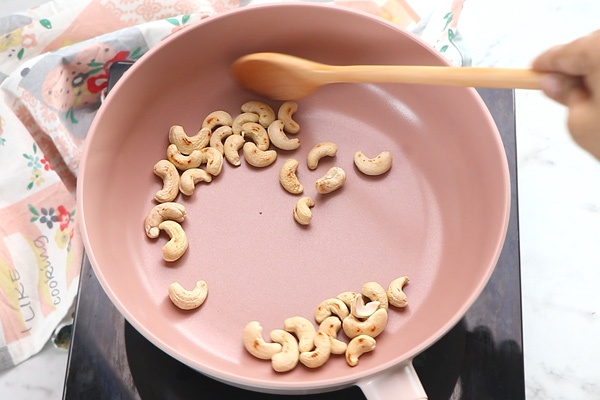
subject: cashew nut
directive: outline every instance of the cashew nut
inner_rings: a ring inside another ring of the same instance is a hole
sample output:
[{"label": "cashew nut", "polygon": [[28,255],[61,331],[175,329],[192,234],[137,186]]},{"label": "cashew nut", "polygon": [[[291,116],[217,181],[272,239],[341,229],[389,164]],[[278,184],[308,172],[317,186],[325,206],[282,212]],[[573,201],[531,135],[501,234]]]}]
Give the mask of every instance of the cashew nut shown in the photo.
[{"label": "cashew nut", "polygon": [[230,136],[225,140],[224,147],[224,155],[228,162],[235,166],[241,165],[239,151],[242,147],[245,142],[243,136],[235,134]]},{"label": "cashew nut", "polygon": [[300,183],[296,174],[299,164],[298,160],[294,159],[287,159],[284,163],[280,169],[279,176],[280,182],[284,189],[290,193],[295,194],[299,194],[303,192],[303,185]]},{"label": "cashew nut", "polygon": [[349,315],[349,311],[347,307],[342,300],[334,298],[333,298],[322,301],[315,311],[315,320],[320,324],[326,318],[333,315],[337,315],[340,320],[344,320]]},{"label": "cashew nut", "polygon": [[305,352],[300,353],[299,360],[302,364],[309,368],[316,368],[321,366],[330,358],[331,352],[331,341],[329,336],[323,331],[316,332],[314,339],[315,348],[313,351]]},{"label": "cashew nut", "polygon": [[299,132],[300,128],[298,123],[291,118],[296,112],[298,108],[297,103],[289,101],[285,101],[279,108],[277,118],[284,122],[284,130],[291,134],[295,134]]},{"label": "cashew nut", "polygon": [[215,127],[220,126],[231,126],[233,122],[231,115],[225,111],[218,110],[220,111],[214,111],[209,114],[204,120],[202,124],[202,128],[207,128],[212,131]]},{"label": "cashew nut", "polygon": [[316,329],[310,321],[303,317],[296,316],[289,318],[284,321],[284,329],[289,332],[295,334],[298,339],[298,348],[300,352],[304,352],[312,350],[314,345],[314,338],[316,334]]},{"label": "cashew nut", "polygon": [[193,290],[185,290],[178,282],[171,283],[168,289],[168,293],[169,297],[173,303],[175,305],[179,308],[185,310],[189,310],[197,308],[204,303],[208,293],[208,289],[207,284],[203,281],[197,281]]},{"label": "cashew nut", "polygon": [[371,301],[365,304],[363,295],[357,294],[354,300],[351,304],[351,314],[357,318],[362,319],[370,317],[379,307],[380,305],[379,301]]},{"label": "cashew nut", "polygon": [[172,262],[177,260],[184,254],[188,247],[188,242],[187,237],[183,229],[179,223],[171,220],[166,220],[159,224],[159,229],[164,231],[169,235],[170,239],[162,248],[163,254],[163,259],[168,262]]},{"label": "cashew nut", "polygon": [[176,145],[177,149],[183,154],[189,155],[194,150],[198,150],[207,146],[209,143],[211,136],[211,130],[207,128],[201,129],[195,136],[187,136],[182,126],[174,125],[170,128],[169,135],[169,142]]},{"label": "cashew nut", "polygon": [[273,145],[283,150],[293,150],[297,149],[300,145],[300,140],[296,138],[291,139],[287,137],[284,131],[284,122],[281,120],[276,120],[270,124],[267,131],[270,140]]},{"label": "cashew nut", "polygon": [[293,214],[294,218],[299,224],[304,225],[309,225],[312,218],[312,212],[310,208],[314,206],[315,204],[313,199],[309,197],[301,197],[297,202],[294,209]]},{"label": "cashew nut", "polygon": [[369,158],[364,155],[361,151],[357,151],[354,156],[354,162],[357,168],[363,173],[367,175],[380,175],[386,172],[391,168],[392,164],[392,156],[390,152],[386,151],[382,152],[374,158]]},{"label": "cashew nut", "polygon": [[159,160],[154,166],[154,173],[163,180],[163,188],[155,193],[154,197],[156,201],[161,203],[173,201],[177,196],[179,192],[179,183],[180,177],[176,167],[169,160]]},{"label": "cashew nut", "polygon": [[387,295],[389,302],[392,306],[399,307],[406,307],[408,303],[407,297],[403,290],[404,285],[409,282],[409,278],[407,276],[403,276],[392,281],[389,286],[387,291]]},{"label": "cashew nut", "polygon": [[233,133],[237,135],[242,135],[242,127],[245,123],[250,122],[258,123],[259,119],[259,115],[251,112],[246,112],[239,115],[233,120],[232,129]]},{"label": "cashew nut", "polygon": [[259,117],[259,123],[266,129],[275,119],[275,113],[273,109],[267,104],[263,102],[259,101],[251,101],[244,103],[241,107],[241,112],[249,112],[257,114]]},{"label": "cashew nut", "polygon": [[185,195],[190,196],[194,193],[196,183],[201,182],[211,182],[213,177],[209,173],[202,169],[198,168],[193,168],[187,170],[183,172],[179,181],[179,190]]},{"label": "cashew nut", "polygon": [[217,149],[222,155],[224,153],[223,140],[224,139],[233,134],[233,129],[229,126],[225,125],[218,128],[213,132],[210,141],[210,147]]},{"label": "cashew nut", "polygon": [[149,238],[157,238],[160,233],[159,225],[166,220],[172,220],[180,223],[183,222],[186,216],[186,211],[184,206],[178,203],[172,202],[164,202],[166,203],[159,204],[153,207],[146,217],[144,225],[145,231]]},{"label": "cashew nut", "polygon": [[360,320],[354,316],[350,315],[342,320],[342,326],[345,333],[350,339],[360,335],[367,335],[372,337],[376,337],[383,331],[387,324],[388,318],[387,310],[383,308],[380,308],[365,320]]},{"label": "cashew nut", "polygon": [[185,170],[191,168],[197,168],[202,163],[203,159],[202,155],[201,150],[193,150],[188,156],[180,152],[175,144],[170,144],[167,148],[167,158],[170,162],[174,164],[177,169],[181,170]]},{"label": "cashew nut", "polygon": [[272,365],[273,369],[278,372],[284,372],[292,370],[298,364],[299,358],[299,350],[298,343],[293,335],[285,330],[276,329],[270,332],[270,337],[273,342],[281,344],[282,350],[271,357]]},{"label": "cashew nut", "polygon": [[356,366],[361,356],[366,353],[374,350],[376,346],[376,342],[374,338],[366,335],[359,335],[351,340],[348,345],[346,352],[346,360],[349,366]]},{"label": "cashew nut", "polygon": [[201,164],[206,163],[206,171],[213,176],[219,175],[222,169],[223,163],[223,156],[220,151],[212,147],[207,147],[200,150],[202,156],[202,160]]},{"label": "cashew nut", "polygon": [[352,302],[353,302],[357,294],[356,292],[348,291],[346,292],[341,293],[336,297],[339,299],[343,301],[346,305],[348,309],[351,309]]},{"label": "cashew nut", "polygon": [[309,169],[313,170],[317,168],[319,162],[323,157],[328,156],[332,157],[336,155],[338,149],[336,144],[331,142],[323,142],[314,146],[309,152],[307,156],[307,164]]},{"label": "cashew nut", "polygon": [[318,179],[315,183],[315,187],[318,193],[325,194],[330,193],[342,187],[346,180],[346,173],[342,168],[338,167],[331,167],[324,176]]},{"label": "cashew nut", "polygon": [[243,154],[246,161],[251,165],[255,167],[265,167],[270,165],[275,162],[278,153],[274,150],[269,150],[263,151],[257,148],[256,144],[253,142],[246,142],[243,146]]},{"label": "cashew nut", "polygon": [[346,343],[342,341],[337,339],[337,335],[341,328],[342,324],[341,320],[335,316],[331,316],[324,319],[321,323],[319,327],[319,331],[326,333],[329,337],[331,342],[331,354],[342,354],[346,351],[347,345]]},{"label": "cashew nut", "polygon": [[269,343],[265,342],[262,335],[263,329],[258,321],[250,321],[245,327],[243,333],[243,345],[250,354],[260,359],[269,360],[271,359],[273,355],[282,351],[282,345],[278,343]]},{"label": "cashew nut", "polygon": [[386,291],[379,283],[375,282],[368,282],[363,285],[361,291],[362,295],[368,298],[372,302],[377,300],[380,304],[380,308],[388,309],[388,300]]},{"label": "cashew nut", "polygon": [[270,143],[269,135],[264,127],[257,123],[249,122],[242,125],[242,135],[244,138],[248,137],[253,141],[260,150],[264,151],[268,150]]}]

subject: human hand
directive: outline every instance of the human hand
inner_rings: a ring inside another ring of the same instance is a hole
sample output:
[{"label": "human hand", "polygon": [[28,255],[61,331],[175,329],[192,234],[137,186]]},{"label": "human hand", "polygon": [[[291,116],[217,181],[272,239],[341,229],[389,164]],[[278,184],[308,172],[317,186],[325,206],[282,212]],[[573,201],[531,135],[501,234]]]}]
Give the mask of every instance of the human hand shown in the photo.
[{"label": "human hand", "polygon": [[548,72],[542,79],[542,90],[550,98],[568,107],[568,118],[567,125],[575,142],[600,160],[600,30],[563,45],[556,46],[541,54],[533,61],[532,69],[542,72]]}]

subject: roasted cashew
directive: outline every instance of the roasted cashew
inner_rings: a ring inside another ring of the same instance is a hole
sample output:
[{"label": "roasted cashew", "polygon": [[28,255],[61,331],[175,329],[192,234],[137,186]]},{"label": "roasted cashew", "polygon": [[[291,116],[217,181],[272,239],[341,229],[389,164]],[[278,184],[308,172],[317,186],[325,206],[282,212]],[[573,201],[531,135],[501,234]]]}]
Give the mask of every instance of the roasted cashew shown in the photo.
[{"label": "roasted cashew", "polygon": [[200,150],[202,156],[202,160],[201,164],[206,164],[206,171],[213,176],[219,175],[222,169],[223,163],[223,156],[220,151],[212,147],[207,147]]},{"label": "roasted cashew", "polygon": [[251,122],[258,123],[259,119],[258,114],[251,112],[246,112],[239,115],[233,120],[232,129],[233,133],[237,135],[242,135],[242,126],[246,123]]},{"label": "roasted cashew", "polygon": [[186,290],[177,282],[171,283],[168,289],[168,293],[169,297],[173,303],[175,305],[179,308],[185,310],[189,310],[197,308],[204,303],[208,293],[208,289],[207,284],[203,281],[197,281],[194,289],[190,291]]},{"label": "roasted cashew", "polygon": [[212,131],[215,127],[220,126],[231,126],[233,122],[231,115],[225,111],[218,110],[220,111],[213,111],[204,119],[202,124],[202,128],[207,128]]},{"label": "roasted cashew", "polygon": [[186,211],[184,206],[178,203],[172,202],[166,202],[155,206],[154,206],[145,219],[144,228],[146,233],[149,238],[157,238],[160,233],[159,225],[166,220],[172,220],[180,223],[183,222],[186,216]]},{"label": "roasted cashew", "polygon": [[351,340],[348,345],[346,352],[346,359],[347,363],[351,366],[357,366],[359,359],[363,354],[374,350],[376,346],[376,342],[374,338],[366,335],[359,335]]},{"label": "roasted cashew", "polygon": [[253,142],[246,142],[243,146],[243,154],[246,161],[251,165],[255,167],[265,167],[270,165],[275,162],[278,153],[274,150],[269,150],[263,151],[257,148],[256,144]]},{"label": "roasted cashew", "polygon": [[291,139],[287,137],[284,131],[284,122],[281,120],[276,120],[269,125],[267,130],[269,138],[271,142],[276,147],[283,150],[293,150],[297,149],[300,145],[300,140],[296,138]]},{"label": "roasted cashew", "polygon": [[271,357],[272,366],[275,371],[280,372],[284,372],[292,370],[298,364],[299,358],[299,350],[298,343],[293,335],[285,330],[276,329],[270,332],[270,337],[273,342],[281,344],[282,350]]},{"label": "roasted cashew", "polygon": [[297,202],[294,208],[293,214],[294,218],[299,224],[304,225],[309,225],[312,218],[312,212],[310,208],[314,206],[315,204],[313,199],[309,197],[301,197]]},{"label": "roasted cashew", "polygon": [[176,145],[177,149],[183,154],[188,155],[193,151],[206,147],[209,143],[211,136],[211,130],[207,128],[201,129],[195,136],[187,136],[182,126],[174,125],[170,128],[169,135],[169,142]]},{"label": "roasted cashew", "polygon": [[367,335],[372,337],[376,337],[383,331],[387,324],[388,318],[387,310],[383,308],[380,308],[365,320],[360,320],[352,315],[350,315],[342,320],[342,327],[345,333],[350,339],[360,335]]},{"label": "roasted cashew", "polygon": [[224,147],[224,155],[228,162],[232,164],[233,166],[237,166],[241,165],[240,157],[239,155],[239,151],[242,147],[245,142],[243,136],[235,134],[230,136],[225,140]]},{"label": "roasted cashew", "polygon": [[275,113],[271,107],[267,104],[263,102],[259,101],[251,101],[244,103],[241,107],[241,112],[251,112],[257,114],[259,117],[259,123],[266,129],[275,119]]},{"label": "roasted cashew", "polygon": [[331,298],[324,301],[318,306],[315,312],[315,319],[318,324],[322,323],[324,319],[328,317],[333,315],[337,315],[340,320],[344,320],[349,315],[349,311],[347,307],[344,302],[340,300],[335,298]]},{"label": "roasted cashew", "polygon": [[341,320],[335,316],[329,316],[322,321],[319,327],[319,331],[326,333],[329,337],[331,342],[331,354],[342,354],[346,351],[347,345],[346,343],[342,341],[337,339],[337,335],[341,328],[342,324]]},{"label": "roasted cashew", "polygon": [[164,231],[169,235],[170,239],[162,248],[163,254],[163,259],[168,262],[172,262],[177,260],[184,254],[188,247],[188,242],[187,237],[183,229],[179,223],[171,220],[166,220],[159,224],[159,229]]},{"label": "roasted cashew", "polygon": [[262,335],[263,329],[258,321],[250,321],[245,327],[243,333],[243,345],[250,354],[260,359],[269,360],[271,359],[273,355],[282,351],[282,345],[278,343],[269,343],[265,342]]},{"label": "roasted cashew", "polygon": [[318,193],[325,194],[330,193],[342,187],[346,180],[346,173],[342,168],[338,167],[331,167],[324,176],[318,179],[315,183],[315,187]]},{"label": "roasted cashew", "polygon": [[299,164],[298,160],[294,159],[287,159],[284,163],[280,169],[279,176],[279,180],[283,188],[290,193],[295,194],[299,194],[303,192],[303,185],[300,183],[296,174]]},{"label": "roasted cashew", "polygon": [[212,182],[212,175],[202,169],[198,168],[193,168],[187,170],[183,172],[179,181],[179,190],[185,195],[190,196],[194,193],[196,183],[201,182]]},{"label": "roasted cashew", "polygon": [[406,307],[408,303],[407,297],[403,290],[404,285],[409,282],[409,278],[407,276],[403,276],[392,281],[389,286],[387,291],[387,295],[389,302],[392,306],[399,307]]},{"label": "roasted cashew", "polygon": [[248,137],[253,141],[260,150],[265,151],[269,149],[270,143],[269,135],[264,127],[257,123],[249,122],[242,125],[242,135],[244,138]]},{"label": "roasted cashew", "polygon": [[177,169],[181,170],[185,170],[191,168],[197,168],[202,163],[203,159],[202,155],[201,150],[193,150],[188,156],[180,152],[175,144],[170,144],[167,148],[167,158]]},{"label": "roasted cashew", "polygon": [[284,329],[289,332],[295,334],[298,339],[298,348],[300,352],[304,352],[312,350],[314,346],[314,338],[316,334],[316,329],[310,321],[303,317],[296,316],[288,318],[284,321]]},{"label": "roasted cashew", "polygon": [[364,319],[369,317],[378,309],[380,305],[380,301],[371,301],[365,304],[363,294],[357,294],[354,300],[351,304],[351,314],[359,319]]},{"label": "roasted cashew", "polygon": [[319,162],[323,157],[328,156],[332,157],[336,155],[338,148],[336,144],[331,142],[321,142],[314,146],[309,152],[307,156],[307,164],[309,169],[313,170],[317,168]]},{"label": "roasted cashew", "polygon": [[321,366],[330,358],[331,352],[331,341],[329,336],[323,331],[318,331],[314,338],[315,350],[307,352],[300,353],[299,360],[302,364],[309,368],[316,368]]},{"label": "roasted cashew", "polygon": [[363,285],[361,291],[362,295],[363,295],[372,302],[377,300],[380,304],[380,308],[388,309],[388,299],[386,291],[379,283],[375,282],[368,282]]},{"label": "roasted cashew", "polygon": [[346,305],[349,310],[351,309],[352,302],[354,301],[355,297],[357,294],[356,292],[348,291],[346,292],[341,293],[336,297],[339,299],[343,301]]},{"label": "roasted cashew", "polygon": [[177,169],[174,164],[167,160],[159,160],[154,166],[154,173],[163,180],[163,188],[155,193],[154,197],[156,201],[161,203],[168,202],[172,202],[177,196],[179,192],[179,185],[180,177]]},{"label": "roasted cashew", "polygon": [[380,175],[386,172],[391,168],[392,164],[392,156],[390,152],[386,151],[382,152],[374,158],[369,158],[364,155],[361,151],[357,151],[354,156],[354,162],[357,168],[363,173],[367,175]]},{"label": "roasted cashew", "polygon": [[217,149],[221,154],[224,154],[223,140],[234,133],[231,127],[227,125],[224,126],[221,126],[214,131],[210,139],[210,147]]},{"label": "roasted cashew", "polygon": [[297,103],[289,101],[287,101],[282,104],[278,110],[277,119],[284,121],[284,127],[285,131],[291,134],[295,134],[299,132],[300,128],[299,124],[293,120],[293,116],[296,112],[298,108]]}]

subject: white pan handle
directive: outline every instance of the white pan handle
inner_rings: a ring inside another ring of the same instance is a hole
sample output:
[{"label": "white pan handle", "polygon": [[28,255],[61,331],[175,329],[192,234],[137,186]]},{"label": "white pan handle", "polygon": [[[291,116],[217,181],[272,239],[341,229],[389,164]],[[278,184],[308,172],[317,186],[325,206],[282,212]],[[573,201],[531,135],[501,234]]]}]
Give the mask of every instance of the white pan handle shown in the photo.
[{"label": "white pan handle", "polygon": [[381,373],[357,383],[368,400],[419,400],[428,398],[411,361],[403,365]]}]

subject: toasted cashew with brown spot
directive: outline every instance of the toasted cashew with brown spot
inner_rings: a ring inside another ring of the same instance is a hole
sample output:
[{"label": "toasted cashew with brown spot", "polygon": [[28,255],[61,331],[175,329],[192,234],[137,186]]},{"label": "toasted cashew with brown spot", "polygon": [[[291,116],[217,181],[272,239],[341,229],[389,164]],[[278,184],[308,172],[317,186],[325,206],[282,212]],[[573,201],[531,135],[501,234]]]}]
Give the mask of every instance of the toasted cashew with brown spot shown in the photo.
[{"label": "toasted cashew with brown spot", "polygon": [[163,254],[163,259],[168,262],[173,262],[179,259],[184,254],[188,247],[188,242],[187,237],[183,229],[179,223],[171,220],[166,220],[159,224],[159,229],[164,231],[169,235],[170,239],[162,248]]},{"label": "toasted cashew with brown spot", "polygon": [[344,302],[340,300],[335,298],[324,300],[324,301],[320,303],[315,312],[315,318],[316,322],[320,324],[326,318],[335,314],[340,320],[344,320],[349,315],[349,311],[347,307]]},{"label": "toasted cashew with brown spot", "polygon": [[331,354],[344,354],[347,348],[347,344],[337,338],[338,333],[341,329],[342,323],[338,317],[334,316],[329,316],[322,321],[319,327],[319,331],[326,333],[329,337],[331,342]]},{"label": "toasted cashew with brown spot", "polygon": [[238,166],[241,165],[239,150],[241,149],[245,142],[244,138],[240,135],[235,134],[230,136],[225,140],[224,147],[224,156],[228,162],[234,166]]},{"label": "toasted cashew with brown spot", "polygon": [[218,111],[214,111],[207,115],[203,121],[202,128],[208,128],[212,131],[219,126],[231,126],[233,122],[233,119],[230,114],[225,111],[219,110]]},{"label": "toasted cashew with brown spot", "polygon": [[327,156],[334,157],[337,153],[338,148],[336,144],[331,142],[321,142],[316,145],[308,152],[307,157],[307,164],[309,169],[313,170],[317,168],[319,162],[322,158]]},{"label": "toasted cashew with brown spot", "polygon": [[319,367],[323,365],[329,360],[331,353],[331,341],[329,336],[323,331],[316,332],[314,339],[315,349],[308,352],[304,352],[300,353],[299,360],[302,364],[309,368],[315,368]]},{"label": "toasted cashew with brown spot", "polygon": [[354,300],[351,304],[350,313],[354,316],[359,319],[364,319],[369,317],[378,309],[380,305],[379,301],[371,301],[365,304],[363,295],[357,294]]},{"label": "toasted cashew with brown spot", "polygon": [[161,203],[168,202],[172,202],[177,196],[179,192],[179,185],[180,177],[177,169],[169,160],[159,160],[154,166],[154,173],[163,180],[163,188],[155,193],[154,197],[156,201]]},{"label": "toasted cashew with brown spot", "polygon": [[315,183],[315,187],[318,193],[327,194],[339,189],[343,186],[346,180],[346,173],[342,168],[338,167],[331,167],[324,176],[318,179]]},{"label": "toasted cashew with brown spot", "polygon": [[223,162],[223,155],[216,149],[212,147],[207,147],[200,150],[202,157],[202,164],[206,164],[206,171],[213,176],[219,175],[222,170]]},{"label": "toasted cashew with brown spot", "polygon": [[407,306],[408,300],[406,295],[403,290],[403,287],[409,282],[409,278],[407,276],[403,276],[392,281],[389,286],[387,291],[387,295],[389,303],[393,306],[402,308]]},{"label": "toasted cashew with brown spot", "polygon": [[181,170],[185,170],[191,168],[196,168],[200,166],[203,160],[201,150],[193,150],[188,156],[180,152],[175,144],[170,144],[167,148],[167,158],[177,169]]},{"label": "toasted cashew with brown spot", "polygon": [[233,120],[232,129],[233,133],[237,135],[242,135],[242,126],[246,123],[251,122],[258,123],[259,119],[258,114],[251,112],[245,112],[240,114]]},{"label": "toasted cashew with brown spot", "polygon": [[284,130],[291,134],[295,134],[299,132],[300,128],[299,124],[293,119],[293,115],[297,112],[298,108],[297,103],[291,101],[287,101],[282,104],[278,110],[277,119],[282,120],[284,124]]},{"label": "toasted cashew with brown spot", "polygon": [[187,136],[183,127],[178,125],[173,125],[169,131],[169,142],[176,145],[177,149],[183,154],[188,155],[195,150],[198,150],[207,146],[211,138],[211,130],[207,128],[200,129],[200,130],[195,136]]},{"label": "toasted cashew with brown spot", "polygon": [[193,290],[185,290],[178,282],[171,283],[168,289],[168,295],[174,305],[181,309],[186,310],[196,309],[202,305],[207,297],[208,291],[207,284],[203,281],[197,281]]},{"label": "toasted cashew with brown spot", "polygon": [[281,344],[282,350],[271,357],[272,367],[277,372],[286,372],[295,368],[299,360],[299,350],[298,343],[293,335],[285,330],[276,329],[270,332],[270,337],[273,342]]},{"label": "toasted cashew with brown spot", "polygon": [[383,174],[388,171],[389,171],[392,165],[393,158],[391,153],[387,151],[382,152],[374,158],[369,158],[359,151],[354,154],[354,162],[359,171],[365,174],[374,176]]},{"label": "toasted cashew with brown spot", "polygon": [[267,104],[263,102],[259,101],[248,101],[241,106],[241,112],[249,112],[257,114],[259,117],[259,123],[266,129],[275,119],[275,113],[273,109]]},{"label": "toasted cashew with brown spot", "polygon": [[304,225],[309,225],[312,218],[312,212],[310,208],[314,206],[315,204],[313,199],[309,197],[301,197],[297,202],[294,208],[293,213],[294,218],[299,224]]},{"label": "toasted cashew with brown spot", "polygon": [[300,352],[304,352],[312,350],[314,346],[314,338],[316,334],[316,330],[312,323],[308,319],[298,316],[287,318],[284,322],[284,329],[289,332],[295,334],[298,339],[298,348]]},{"label": "toasted cashew with brown spot", "polygon": [[258,321],[250,321],[245,327],[243,333],[243,345],[248,352],[255,357],[265,360],[271,360],[273,356],[282,351],[282,345],[278,343],[269,343],[265,342],[262,335],[264,330]]},{"label": "toasted cashew with brown spot", "polygon": [[386,291],[379,283],[375,282],[368,282],[363,285],[361,289],[361,294],[371,301],[378,301],[380,304],[380,308],[388,309],[388,300]]},{"label": "toasted cashew with brown spot", "polygon": [[268,150],[270,145],[270,141],[268,133],[264,127],[257,123],[249,122],[242,125],[242,135],[244,138],[248,138],[253,141],[260,150],[264,151]]},{"label": "toasted cashew with brown spot", "polygon": [[261,168],[266,167],[272,164],[276,161],[277,156],[277,152],[274,150],[269,150],[263,151],[258,148],[254,142],[246,142],[243,146],[243,154],[246,161],[252,166]]},{"label": "toasted cashew with brown spot", "polygon": [[297,138],[288,138],[284,131],[284,122],[280,120],[276,120],[268,126],[267,132],[271,143],[276,147],[283,150],[293,150],[297,149],[300,145],[300,140]]},{"label": "toasted cashew with brown spot", "polygon": [[146,233],[149,238],[157,238],[160,233],[159,225],[166,220],[172,220],[180,223],[184,221],[186,216],[186,211],[184,206],[178,203],[172,202],[167,202],[156,205],[152,208],[145,219],[144,228]]},{"label": "toasted cashew with brown spot", "polygon": [[284,189],[290,193],[294,194],[298,194],[302,193],[304,189],[298,178],[296,174],[299,164],[298,160],[294,159],[287,159],[281,167],[279,173],[279,179],[280,183]]},{"label": "toasted cashew with brown spot", "polygon": [[196,184],[199,182],[206,182],[208,183],[212,181],[212,175],[202,169],[198,168],[193,168],[185,171],[182,174],[179,181],[179,189],[184,195],[191,196],[195,189]]},{"label": "toasted cashew with brown spot", "polygon": [[225,125],[218,128],[213,132],[209,143],[210,147],[217,149],[221,154],[224,154],[224,149],[223,140],[229,136],[233,134],[232,127]]},{"label": "toasted cashew with brown spot", "polygon": [[374,350],[376,346],[376,342],[374,338],[366,335],[359,335],[351,340],[347,346],[346,355],[346,360],[349,366],[357,366],[360,357],[365,353],[370,352]]},{"label": "toasted cashew with brown spot", "polygon": [[387,310],[383,308],[380,308],[365,320],[360,320],[351,314],[342,320],[342,327],[347,337],[352,338],[361,335],[367,335],[373,337],[378,336],[385,328],[387,326],[388,316]]},{"label": "toasted cashew with brown spot", "polygon": [[346,305],[349,310],[351,309],[352,302],[353,302],[357,293],[352,291],[346,291],[348,292],[343,292],[339,294],[338,294],[337,298],[343,301]]}]

